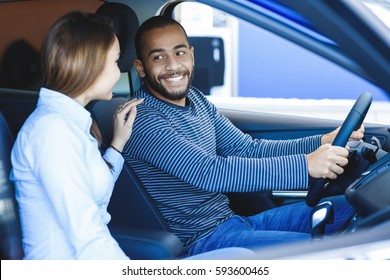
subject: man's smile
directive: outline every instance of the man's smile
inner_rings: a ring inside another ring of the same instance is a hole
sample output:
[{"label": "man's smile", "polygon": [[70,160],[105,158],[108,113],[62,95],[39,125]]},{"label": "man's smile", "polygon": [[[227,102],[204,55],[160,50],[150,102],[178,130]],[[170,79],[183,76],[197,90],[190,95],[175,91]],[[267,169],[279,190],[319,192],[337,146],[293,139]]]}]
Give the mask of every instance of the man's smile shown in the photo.
[{"label": "man's smile", "polygon": [[184,75],[176,75],[166,78],[167,81],[171,83],[176,83],[182,81],[184,77]]},{"label": "man's smile", "polygon": [[168,74],[162,75],[160,77],[160,82],[165,84],[166,86],[171,87],[178,87],[187,86],[188,80],[185,78],[188,76],[187,73],[183,72],[177,72],[175,73]]}]

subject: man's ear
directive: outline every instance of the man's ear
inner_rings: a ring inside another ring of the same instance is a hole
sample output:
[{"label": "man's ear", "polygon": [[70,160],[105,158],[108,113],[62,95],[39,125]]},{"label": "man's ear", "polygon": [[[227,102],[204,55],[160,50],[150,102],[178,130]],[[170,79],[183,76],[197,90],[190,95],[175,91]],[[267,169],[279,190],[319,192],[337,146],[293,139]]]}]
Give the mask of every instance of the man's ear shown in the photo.
[{"label": "man's ear", "polygon": [[143,65],[141,61],[142,60],[136,59],[135,59],[133,64],[137,72],[139,77],[142,78],[146,77],[145,76],[145,73]]}]

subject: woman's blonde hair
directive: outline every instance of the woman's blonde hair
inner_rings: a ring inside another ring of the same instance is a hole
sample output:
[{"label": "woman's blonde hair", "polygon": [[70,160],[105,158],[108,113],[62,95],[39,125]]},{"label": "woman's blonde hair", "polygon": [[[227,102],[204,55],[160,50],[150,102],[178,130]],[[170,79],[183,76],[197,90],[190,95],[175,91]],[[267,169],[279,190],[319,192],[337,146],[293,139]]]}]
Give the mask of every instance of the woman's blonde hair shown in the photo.
[{"label": "woman's blonde hair", "polygon": [[115,34],[112,25],[100,15],[74,11],[63,16],[55,22],[47,34],[42,46],[41,53],[43,76],[43,87],[45,87],[65,94],[73,98],[78,96],[92,85],[104,68],[108,51],[115,41]]}]

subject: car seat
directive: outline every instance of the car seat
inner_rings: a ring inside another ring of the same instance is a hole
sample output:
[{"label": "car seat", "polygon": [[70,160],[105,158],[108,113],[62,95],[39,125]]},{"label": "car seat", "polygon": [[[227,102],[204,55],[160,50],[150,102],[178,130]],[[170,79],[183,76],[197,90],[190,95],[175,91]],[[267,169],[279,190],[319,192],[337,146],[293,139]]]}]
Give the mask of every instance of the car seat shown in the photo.
[{"label": "car seat", "polygon": [[194,48],[196,53],[201,55],[195,55],[195,73],[192,85],[201,91],[206,95],[210,95],[212,88],[216,86],[224,86],[225,62],[224,42],[221,37],[213,36],[202,37],[196,36],[190,36],[189,41]]},{"label": "car seat", "polygon": [[14,140],[8,125],[2,113],[0,111],[0,258],[3,260],[10,259],[22,259],[24,255],[22,247],[21,230],[18,210],[15,195],[15,190],[12,182],[10,181],[9,176],[11,169],[10,155]]},{"label": "car seat", "polygon": [[120,57],[118,62],[118,66],[122,73],[128,73],[129,80],[130,96],[132,96],[135,90],[137,90],[141,86],[140,80],[133,65],[133,62],[136,57],[135,44],[135,36],[140,23],[135,12],[128,6],[124,4],[118,3],[106,2],[97,9],[96,13],[105,17],[112,22],[114,29],[120,45]]},{"label": "car seat", "polygon": [[[173,234],[169,232],[169,228],[162,216],[130,165],[125,163],[122,171],[115,185],[114,191],[111,198],[108,210],[112,217],[109,227],[112,234],[126,254],[132,259],[172,259],[179,258],[184,249],[178,238]],[[101,14],[113,21],[120,44],[121,52],[120,63],[119,65],[121,72],[127,72],[131,70],[132,61],[135,59],[134,42],[135,33],[138,27],[138,20],[133,10],[124,4],[107,2],[97,9],[97,13]],[[102,146],[108,147],[112,139],[112,134],[113,116],[118,106],[127,101],[127,98],[121,97],[115,97],[108,101],[93,101],[85,107],[89,110],[99,129],[102,137]]]}]

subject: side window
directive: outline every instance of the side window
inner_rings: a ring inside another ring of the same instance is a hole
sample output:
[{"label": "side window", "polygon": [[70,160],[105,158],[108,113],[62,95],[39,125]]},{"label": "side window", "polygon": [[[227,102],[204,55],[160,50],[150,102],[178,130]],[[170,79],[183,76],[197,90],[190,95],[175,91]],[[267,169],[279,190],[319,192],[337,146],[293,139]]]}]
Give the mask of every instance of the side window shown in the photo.
[{"label": "side window", "polygon": [[128,73],[121,73],[120,79],[119,80],[115,86],[114,85],[113,91],[115,94],[120,95],[126,97],[128,97],[130,92],[130,88],[129,79]]},{"label": "side window", "polygon": [[237,65],[237,48],[238,20],[232,16],[203,4],[187,2],[177,5],[174,11],[175,19],[181,23],[187,32],[191,44],[194,48],[195,56],[195,66],[196,70],[194,78],[194,86],[203,91],[206,95],[217,96],[237,96]]},{"label": "side window", "polygon": [[[213,86],[207,91],[203,91],[217,106],[225,108],[240,109],[313,117],[343,119],[355,100],[362,92],[369,91],[374,95],[375,102],[382,103],[387,103],[388,99],[381,89],[347,70],[287,40],[245,21],[223,12],[202,4],[192,3],[182,3],[174,9],[175,19],[182,23],[190,38],[196,38],[195,51],[196,71],[194,76],[204,84]],[[371,110],[366,120],[379,123],[385,121]],[[201,46],[198,42],[202,38],[209,38],[211,50]],[[223,83],[216,83],[216,74],[220,75],[219,71],[223,71]],[[224,61],[223,69],[217,67],[217,61]],[[223,51],[215,51],[219,45],[223,45]],[[199,87],[200,82],[197,84],[194,78],[194,85]],[[207,60],[206,64],[196,60]]]}]

